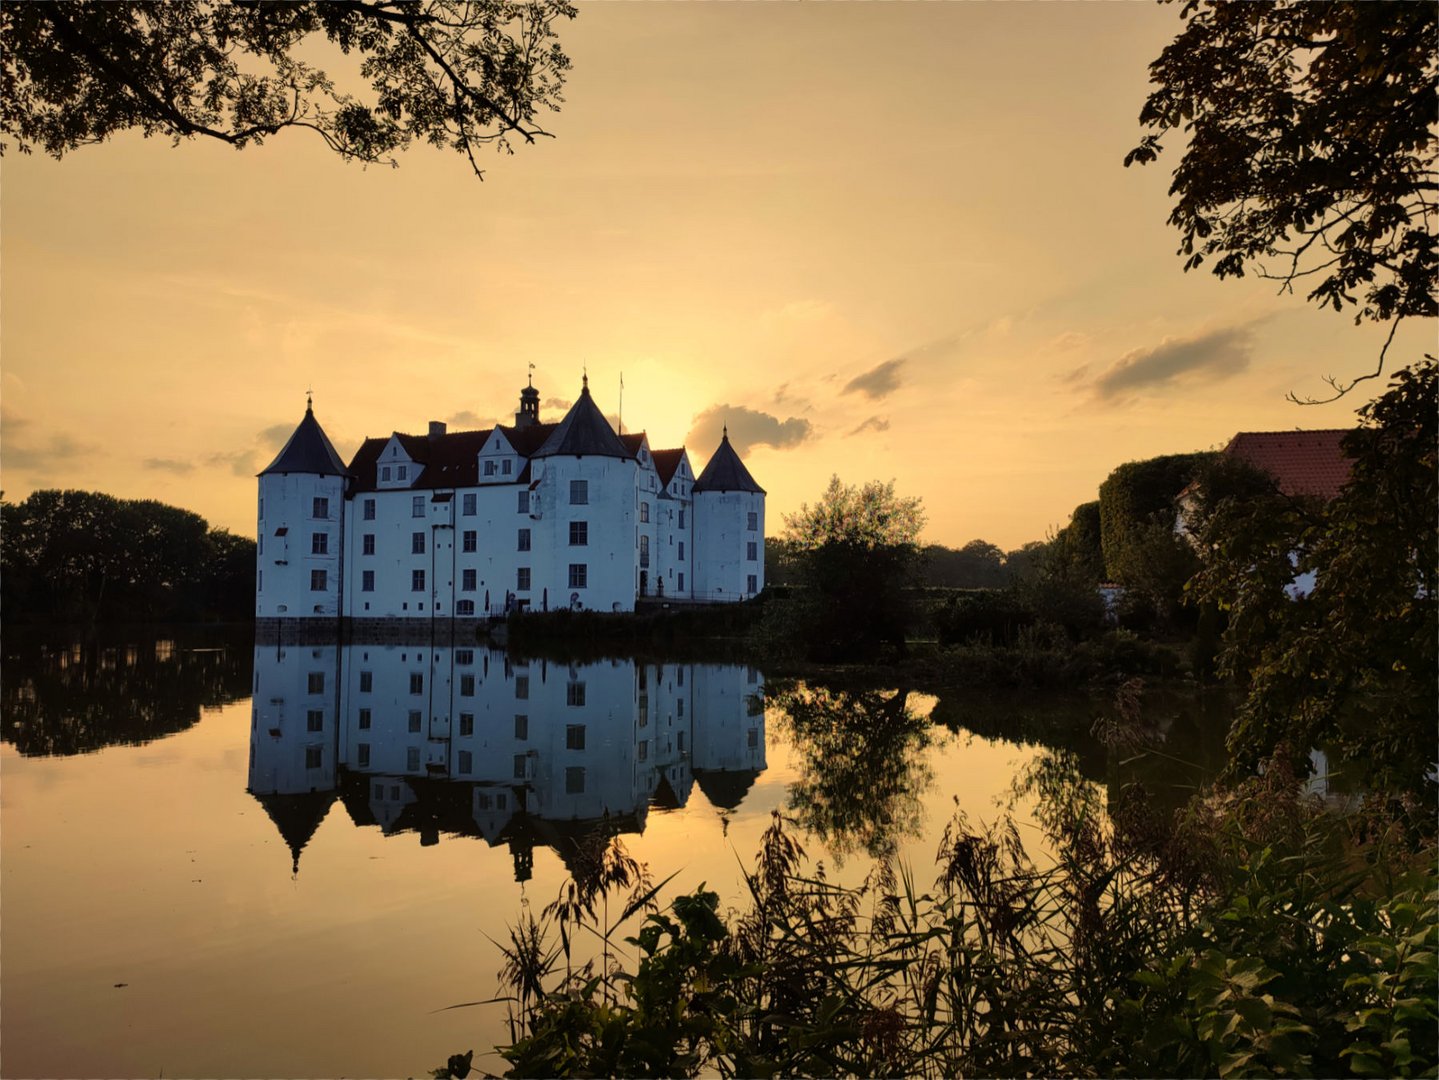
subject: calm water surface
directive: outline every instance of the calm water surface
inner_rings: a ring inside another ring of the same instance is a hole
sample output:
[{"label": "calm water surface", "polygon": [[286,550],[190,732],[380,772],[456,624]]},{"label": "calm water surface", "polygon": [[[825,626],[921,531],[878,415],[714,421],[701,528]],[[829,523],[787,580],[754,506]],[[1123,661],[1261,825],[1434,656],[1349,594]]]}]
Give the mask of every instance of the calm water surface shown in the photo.
[{"label": "calm water surface", "polygon": [[[1113,782],[1114,762],[1085,737],[1097,704],[1082,696],[1061,702],[775,687],[755,667],[698,664],[520,662],[498,651],[412,645],[261,645],[225,638],[130,640],[6,648],[0,802],[4,826],[0,900],[0,1070],[5,1077],[234,1076],[415,1076],[472,1046],[481,1067],[498,1072],[504,1063],[488,1050],[506,1037],[498,1008],[445,1009],[495,993],[496,939],[526,904],[542,908],[565,882],[576,839],[603,821],[659,877],[680,871],[666,896],[706,883],[732,901],[774,809],[797,816],[808,852],[842,877],[861,877],[873,852],[896,851],[926,877],[941,829],[956,807],[992,820],[1018,772],[1051,742],[1076,751],[1095,782]],[[1176,722],[1202,751],[1204,721],[1180,713]]]}]

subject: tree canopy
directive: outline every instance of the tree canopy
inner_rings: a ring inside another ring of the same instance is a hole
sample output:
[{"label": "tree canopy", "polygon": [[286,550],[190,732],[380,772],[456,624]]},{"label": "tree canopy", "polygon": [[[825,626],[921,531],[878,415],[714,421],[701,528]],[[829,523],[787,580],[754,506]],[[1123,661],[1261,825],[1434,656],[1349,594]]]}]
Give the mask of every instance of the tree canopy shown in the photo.
[{"label": "tree canopy", "polygon": [[1247,270],[1282,282],[1285,291],[1302,282],[1309,300],[1334,309],[1356,308],[1356,321],[1435,317],[1439,240],[1436,236],[1436,92],[1439,88],[1439,55],[1434,48],[1439,10],[1433,3],[1374,4],[1345,2],[1216,3],[1186,0],[1182,10],[1185,28],[1150,67],[1154,89],[1141,111],[1140,123],[1151,130],[1126,157],[1125,165],[1155,162],[1167,134],[1178,129],[1189,141],[1173,174],[1171,223],[1181,232],[1186,271],[1207,264],[1218,277],[1243,276]]},{"label": "tree canopy", "polygon": [[814,659],[850,659],[872,655],[882,644],[904,649],[905,629],[913,615],[903,589],[910,584],[919,563],[918,537],[925,520],[920,498],[896,495],[893,482],[874,481],[860,486],[846,485],[835,475],[820,499],[785,517],[787,539],[804,595],[797,612],[794,633]]},{"label": "tree canopy", "polygon": [[[1318,744],[1366,760],[1385,782],[1411,788],[1422,787],[1434,759],[1435,674],[1439,664],[1439,546],[1434,510],[1439,501],[1439,468],[1436,464],[1439,368],[1427,361],[1396,373],[1388,393],[1360,410],[1361,425],[1343,443],[1353,465],[1350,481],[1331,504],[1283,495],[1261,478],[1231,475],[1222,485],[1206,477],[1198,536],[1206,557],[1193,586],[1201,598],[1219,604],[1230,616],[1220,663],[1247,691],[1229,738],[1236,765],[1245,769],[1283,745],[1301,753]],[[1315,572],[1313,592],[1295,599],[1287,591],[1297,573]]]},{"label": "tree canopy", "polygon": [[[512,153],[511,143],[547,134],[536,120],[543,109],[557,110],[570,61],[558,45],[553,23],[576,14],[570,0],[423,0],[344,0],[286,3],[198,0],[143,2],[58,1],[0,5],[0,130],[25,154],[37,148],[55,157],[128,129],[179,139],[203,136],[245,148],[289,128],[311,131],[346,160],[395,165],[393,155],[416,141],[460,152],[481,177],[476,152],[487,143]],[[324,42],[359,60],[359,76],[369,84],[366,99],[341,89],[333,77],[310,61]]]}]

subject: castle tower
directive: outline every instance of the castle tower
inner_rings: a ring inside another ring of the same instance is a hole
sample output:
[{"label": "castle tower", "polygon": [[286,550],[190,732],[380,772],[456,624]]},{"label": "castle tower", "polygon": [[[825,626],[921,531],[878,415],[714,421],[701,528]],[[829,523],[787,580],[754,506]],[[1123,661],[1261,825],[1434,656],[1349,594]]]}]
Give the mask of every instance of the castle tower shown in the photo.
[{"label": "castle tower", "polygon": [[539,424],[539,392],[532,386],[532,375],[529,383],[520,393],[520,409],[515,415],[515,428],[522,428]]},{"label": "castle tower", "polygon": [[259,474],[257,549],[256,617],[262,618],[337,618],[341,615],[344,494],[349,474],[314,415],[309,398],[305,415],[275,460]]},{"label": "castle tower", "polygon": [[693,486],[694,516],[694,595],[697,600],[732,601],[751,598],[764,589],[764,518],[765,492],[752,477],[729,442],[726,427],[721,442]]}]

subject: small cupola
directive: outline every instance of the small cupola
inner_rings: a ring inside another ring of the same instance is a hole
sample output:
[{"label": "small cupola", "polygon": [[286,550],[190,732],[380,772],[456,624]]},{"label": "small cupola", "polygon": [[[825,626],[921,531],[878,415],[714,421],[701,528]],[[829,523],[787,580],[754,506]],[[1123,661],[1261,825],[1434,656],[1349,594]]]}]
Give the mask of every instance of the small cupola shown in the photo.
[{"label": "small cupola", "polygon": [[539,405],[540,401],[539,392],[533,387],[531,374],[528,385],[520,392],[520,409],[515,415],[515,427],[522,428],[539,424]]}]

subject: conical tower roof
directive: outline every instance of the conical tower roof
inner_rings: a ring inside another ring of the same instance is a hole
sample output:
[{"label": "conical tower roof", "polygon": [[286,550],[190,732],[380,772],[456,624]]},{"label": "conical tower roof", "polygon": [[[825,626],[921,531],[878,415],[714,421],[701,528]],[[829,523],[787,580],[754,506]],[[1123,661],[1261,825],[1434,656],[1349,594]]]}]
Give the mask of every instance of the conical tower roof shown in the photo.
[{"label": "conical tower roof", "polygon": [[758,777],[759,771],[752,770],[696,770],[694,774],[696,783],[715,808],[733,810],[738,807]]},{"label": "conical tower roof", "polygon": [[628,459],[633,457],[594,402],[589,392],[586,377],[579,398],[533,456],[539,458],[560,455],[594,455]]},{"label": "conical tower roof", "polygon": [[297,873],[300,854],[327,815],[336,797],[333,790],[287,795],[254,795],[276,826],[292,855],[293,872]]},{"label": "conical tower roof", "polygon": [[754,480],[729,442],[726,428],[720,445],[693,486],[693,492],[714,491],[741,491],[765,494],[764,490]]},{"label": "conical tower roof", "polygon": [[346,476],[350,475],[315,417],[308,401],[305,415],[275,460],[258,475],[262,476],[273,473],[298,473]]}]

